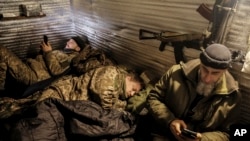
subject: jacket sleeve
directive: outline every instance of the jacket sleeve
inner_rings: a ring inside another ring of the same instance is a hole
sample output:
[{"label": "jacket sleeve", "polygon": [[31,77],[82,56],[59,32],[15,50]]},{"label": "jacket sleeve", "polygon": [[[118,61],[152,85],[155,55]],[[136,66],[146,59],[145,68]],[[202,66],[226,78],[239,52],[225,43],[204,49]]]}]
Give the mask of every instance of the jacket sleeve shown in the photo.
[{"label": "jacket sleeve", "polygon": [[71,75],[66,75],[55,81],[50,85],[44,89],[43,89],[39,95],[38,101],[40,101],[49,98],[55,98],[64,100],[68,101],[69,100],[78,100],[78,96],[75,91],[75,87],[78,83],[77,84],[78,80],[76,77],[72,77]]},{"label": "jacket sleeve", "polygon": [[152,84],[148,84],[145,89],[141,90],[138,94],[133,96],[134,97],[131,97],[128,99],[128,103],[126,107],[126,110],[132,113],[136,114],[140,114],[142,110],[146,107],[146,100],[150,91],[151,91],[152,88],[153,90],[153,86]]},{"label": "jacket sleeve", "polygon": [[[100,87],[96,88],[91,87],[91,96],[92,100],[100,105],[105,109],[118,109],[120,110],[125,109],[126,103],[127,105],[126,101],[123,101],[119,99],[119,95],[117,90],[114,89],[113,85],[108,85],[107,82],[104,82],[105,85],[100,85]],[[103,81],[105,81],[104,79]]]},{"label": "jacket sleeve", "polygon": [[51,75],[58,75],[62,73],[70,67],[70,65],[72,58],[76,55],[73,55],[73,53],[69,55],[62,52],[63,51],[57,50],[53,50],[55,51],[51,51],[44,54],[44,59],[47,67]]},{"label": "jacket sleeve", "polygon": [[[230,137],[229,132],[230,134],[230,126],[235,124],[240,123],[240,104],[242,97],[240,91],[236,90],[227,97],[229,98],[224,98],[224,100],[222,100],[220,105],[217,109],[217,113],[212,116],[211,120],[215,121],[213,122],[215,127],[212,127],[212,129],[210,129],[210,132],[202,132],[202,141],[218,140],[229,141]],[[213,130],[214,128],[214,132]]]},{"label": "jacket sleeve", "polygon": [[110,109],[120,107],[124,109],[126,104],[126,102],[119,99],[119,94],[121,93],[121,89],[123,89],[120,83],[122,81],[124,81],[122,77],[120,77],[119,71],[117,71],[116,67],[112,66],[108,66],[110,67],[103,67],[95,69],[95,73],[92,78],[90,86],[90,94],[91,99],[99,104],[105,109]]},{"label": "jacket sleeve", "polygon": [[221,141],[229,141],[229,134],[228,134],[225,132],[218,131],[214,131],[212,132],[204,132],[202,133],[202,137],[201,141],[218,141],[216,140]]},{"label": "jacket sleeve", "polygon": [[164,127],[169,127],[170,122],[175,119],[176,119],[174,115],[166,105],[165,103],[164,103],[167,90],[170,87],[168,87],[171,82],[171,72],[174,70],[170,69],[160,78],[160,79],[155,85],[154,87],[149,93],[147,100],[147,106],[149,111],[158,123]]}]

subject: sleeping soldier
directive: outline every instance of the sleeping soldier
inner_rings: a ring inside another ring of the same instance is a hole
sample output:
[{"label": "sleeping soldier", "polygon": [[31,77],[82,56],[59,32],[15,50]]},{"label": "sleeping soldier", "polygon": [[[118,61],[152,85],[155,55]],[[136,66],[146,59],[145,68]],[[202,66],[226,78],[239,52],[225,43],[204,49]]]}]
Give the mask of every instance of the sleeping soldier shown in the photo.
[{"label": "sleeping soldier", "polygon": [[101,106],[105,109],[112,109],[125,110],[127,103],[127,99],[133,96],[139,92],[144,86],[143,80],[139,77],[135,71],[126,69],[125,67],[117,66],[103,66],[91,70],[79,76],[71,75],[67,75],[62,77],[55,81],[50,85],[43,90],[39,91],[32,95],[26,98],[16,100],[12,98],[5,97],[0,100],[0,119],[9,117],[13,114],[17,114],[22,111],[20,109],[31,106],[31,104],[37,103],[44,100],[48,98],[55,98],[67,101],[78,100],[90,100],[95,102]]},{"label": "sleeping soldier", "polygon": [[126,99],[134,95],[139,92],[142,87],[143,82],[139,76],[135,72],[131,70],[127,70],[123,67],[115,66],[103,66],[89,71],[82,75],[78,77],[70,75],[69,76],[65,76],[60,79],[51,85],[41,92],[40,92],[38,100],[39,101],[52,97],[53,98],[57,98],[68,101],[71,100],[91,100],[99,104],[105,109],[109,109],[113,108],[120,109],[125,109],[126,103],[127,105]]}]

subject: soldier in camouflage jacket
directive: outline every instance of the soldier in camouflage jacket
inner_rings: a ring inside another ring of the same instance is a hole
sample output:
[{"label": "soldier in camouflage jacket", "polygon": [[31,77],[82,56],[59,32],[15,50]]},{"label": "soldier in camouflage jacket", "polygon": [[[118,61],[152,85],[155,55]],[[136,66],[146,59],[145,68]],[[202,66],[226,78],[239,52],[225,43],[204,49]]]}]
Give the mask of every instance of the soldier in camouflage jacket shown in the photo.
[{"label": "soldier in camouflage jacket", "polygon": [[20,59],[13,53],[6,48],[1,46],[0,47],[0,90],[4,90],[6,77],[6,72],[8,71],[14,79],[15,79],[19,82],[26,85],[30,85],[40,81],[43,80],[47,79],[53,76],[60,74],[69,68],[71,60],[78,54],[81,49],[85,47],[85,43],[80,37],[76,36],[76,37],[71,38],[67,43],[64,49],[65,50],[53,50],[52,52],[52,48],[50,44],[45,44],[43,41],[41,44],[41,48],[42,54],[37,55],[35,59],[29,58],[24,62]]},{"label": "soldier in camouflage jacket", "polygon": [[126,98],[130,97],[139,92],[142,87],[142,81],[140,77],[133,71],[128,71],[122,67],[116,66],[104,66],[93,69],[78,77],[71,75],[65,76],[56,81],[44,90],[37,95],[39,95],[38,102],[47,98],[56,98],[68,101],[71,100],[91,100],[97,103],[106,109],[116,108],[117,109],[125,109],[126,103],[127,105]]},{"label": "soldier in camouflage jacket", "polygon": [[67,101],[76,100],[90,100],[95,102],[100,105],[105,109],[115,109],[124,110],[127,104],[127,99],[132,96],[138,93],[144,85],[142,80],[134,71],[125,69],[124,67],[116,66],[102,66],[91,70],[79,76],[71,75],[66,75],[60,78],[55,81],[49,86],[44,89],[33,94],[26,98],[19,99],[15,99],[6,97],[1,98],[0,103],[0,119],[7,118],[22,111],[23,108],[28,107],[34,104],[44,100],[48,98],[55,98]]}]

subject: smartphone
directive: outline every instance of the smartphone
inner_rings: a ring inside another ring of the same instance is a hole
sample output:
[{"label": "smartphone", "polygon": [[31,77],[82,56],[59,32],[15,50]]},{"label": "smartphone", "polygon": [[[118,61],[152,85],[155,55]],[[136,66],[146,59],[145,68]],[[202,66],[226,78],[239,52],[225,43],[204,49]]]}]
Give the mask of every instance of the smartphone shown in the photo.
[{"label": "smartphone", "polygon": [[197,132],[187,129],[183,129],[181,132],[181,134],[187,137],[194,139],[197,137]]},{"label": "smartphone", "polygon": [[45,34],[43,37],[43,39],[46,45],[48,45],[48,38]]}]

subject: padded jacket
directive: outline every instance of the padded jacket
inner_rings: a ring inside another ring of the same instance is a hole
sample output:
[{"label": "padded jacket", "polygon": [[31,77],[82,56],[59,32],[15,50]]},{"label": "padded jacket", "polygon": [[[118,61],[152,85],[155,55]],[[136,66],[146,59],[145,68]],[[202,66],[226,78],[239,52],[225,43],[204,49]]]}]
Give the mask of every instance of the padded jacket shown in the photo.
[{"label": "padded jacket", "polygon": [[0,138],[1,141],[84,141],[82,140],[90,141],[94,140],[95,141],[101,140],[106,141],[133,141],[132,135],[134,134],[136,127],[136,122],[134,116],[127,112],[123,111],[119,111],[115,109],[111,110],[105,110],[100,106],[94,102],[88,101],[65,101],[57,99],[47,99],[32,106],[29,106],[22,110],[19,114],[15,115],[8,119],[0,119],[0,127],[1,131]]},{"label": "padded jacket", "polygon": [[43,57],[50,74],[53,76],[58,75],[62,73],[70,67],[71,61],[71,60],[79,54],[79,52],[75,51],[59,50],[55,50],[53,51],[49,51],[51,52],[44,53]]},{"label": "padded jacket", "polygon": [[202,141],[211,140],[219,140],[224,141],[229,140],[229,133],[230,125],[234,123],[238,120],[239,113],[239,102],[241,98],[237,83],[227,70],[225,73],[224,73],[213,91],[213,95],[209,97],[205,97],[200,100],[192,110],[195,113],[188,119],[187,114],[192,102],[196,96],[196,88],[198,81],[198,75],[200,60],[196,59],[188,62],[186,64],[182,62],[170,68],[161,78],[156,84],[154,88],[150,93],[147,100],[148,104],[149,111],[153,116],[159,125],[163,125],[165,127],[166,131],[169,130],[169,123],[175,119],[183,119],[191,130],[194,130],[202,133]]},{"label": "padded jacket", "polygon": [[24,62],[20,59],[13,53],[6,48],[1,46],[0,47],[0,78],[0,82],[5,80],[6,78],[6,72],[8,71],[11,75],[16,80],[21,83],[26,85],[30,85],[40,81],[43,80],[47,79],[55,75],[61,74],[62,73],[67,69],[70,67],[70,63],[73,58],[80,53],[73,51],[69,52],[64,50],[55,50],[42,54],[37,55],[36,58],[30,58],[26,59],[26,62]]},{"label": "padded jacket", "polygon": [[89,71],[79,76],[70,75],[64,76],[51,84],[51,85],[44,90],[38,93],[39,96],[38,101],[48,98],[56,98],[68,101],[73,100],[91,100],[99,104],[105,109],[109,109],[113,108],[118,109],[125,109],[126,103],[127,105],[124,88],[125,78],[127,72],[123,68],[115,66],[103,66]]}]

